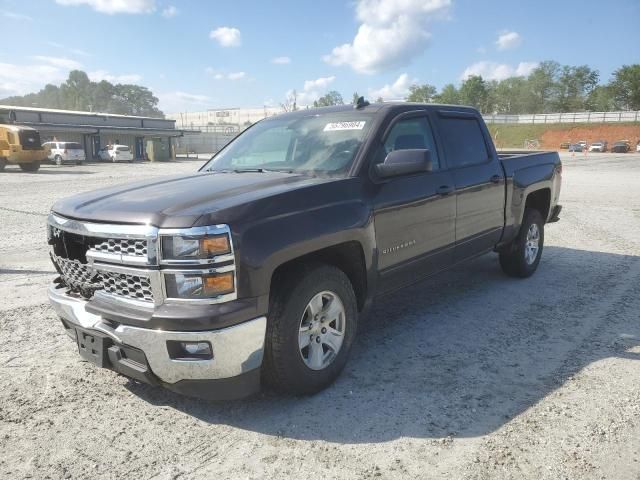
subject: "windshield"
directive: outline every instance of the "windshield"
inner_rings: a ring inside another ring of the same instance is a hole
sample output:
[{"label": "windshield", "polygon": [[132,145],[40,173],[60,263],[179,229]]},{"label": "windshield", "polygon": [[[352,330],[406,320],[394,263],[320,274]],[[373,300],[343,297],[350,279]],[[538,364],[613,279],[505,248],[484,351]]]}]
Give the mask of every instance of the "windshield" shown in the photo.
[{"label": "windshield", "polygon": [[216,171],[275,170],[296,173],[342,174],[348,170],[371,125],[372,115],[355,111],[345,113],[313,114],[303,117],[276,118],[262,121],[253,126],[234,140],[209,162],[204,166],[203,170]]}]

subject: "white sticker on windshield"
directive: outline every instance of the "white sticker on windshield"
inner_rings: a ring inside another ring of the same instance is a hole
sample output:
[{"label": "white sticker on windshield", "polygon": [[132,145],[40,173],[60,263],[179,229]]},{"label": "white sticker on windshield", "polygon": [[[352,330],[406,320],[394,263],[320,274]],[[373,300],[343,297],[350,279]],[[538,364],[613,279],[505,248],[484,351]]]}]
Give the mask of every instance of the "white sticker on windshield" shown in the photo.
[{"label": "white sticker on windshield", "polygon": [[341,122],[329,123],[324,127],[323,131],[327,132],[328,131],[333,131],[356,130],[362,130],[367,122],[365,121],[349,121],[345,122]]}]

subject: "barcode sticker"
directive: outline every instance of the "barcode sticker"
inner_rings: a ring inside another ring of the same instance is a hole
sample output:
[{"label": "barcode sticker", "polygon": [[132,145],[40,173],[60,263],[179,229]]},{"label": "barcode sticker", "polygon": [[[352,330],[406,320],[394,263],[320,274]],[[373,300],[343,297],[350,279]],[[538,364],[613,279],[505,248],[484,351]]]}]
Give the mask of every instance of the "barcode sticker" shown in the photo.
[{"label": "barcode sticker", "polygon": [[367,122],[365,121],[350,121],[346,122],[341,122],[329,123],[324,127],[323,131],[327,132],[328,131],[332,131],[355,130],[362,130]]}]

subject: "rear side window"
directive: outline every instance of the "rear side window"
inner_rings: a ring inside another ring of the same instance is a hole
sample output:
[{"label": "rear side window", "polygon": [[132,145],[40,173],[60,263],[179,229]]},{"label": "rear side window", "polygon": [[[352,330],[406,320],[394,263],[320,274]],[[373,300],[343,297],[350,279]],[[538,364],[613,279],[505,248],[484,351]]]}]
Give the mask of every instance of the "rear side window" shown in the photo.
[{"label": "rear side window", "polygon": [[67,149],[76,150],[82,149],[82,146],[78,143],[72,142],[70,142],[65,144],[65,148]]},{"label": "rear side window", "polygon": [[441,117],[439,118],[441,136],[448,163],[451,167],[456,168],[463,167],[485,163],[489,159],[489,155],[482,130],[479,123],[475,118],[450,117]]},{"label": "rear side window", "polygon": [[120,146],[122,147],[117,147],[117,149],[116,150],[120,152],[128,152],[130,150],[128,146]]},{"label": "rear side window", "polygon": [[[434,171],[440,168],[439,161],[430,125],[426,117],[419,117],[417,118],[411,118],[399,121],[394,125],[384,143],[385,155],[394,150],[413,149],[427,149],[431,152],[432,167]],[[383,157],[380,161],[384,160]]]}]

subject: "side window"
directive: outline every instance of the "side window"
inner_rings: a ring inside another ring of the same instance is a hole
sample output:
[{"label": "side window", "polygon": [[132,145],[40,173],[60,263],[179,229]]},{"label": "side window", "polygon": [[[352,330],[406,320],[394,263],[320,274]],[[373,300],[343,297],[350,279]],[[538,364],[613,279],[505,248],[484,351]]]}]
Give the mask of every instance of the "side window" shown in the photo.
[{"label": "side window", "polygon": [[9,132],[7,132],[7,137],[9,145],[10,144],[15,144],[15,137],[13,133]]},{"label": "side window", "polygon": [[476,118],[448,117],[441,117],[439,121],[441,136],[448,163],[452,168],[458,168],[485,163],[489,159],[489,155],[482,130]]},{"label": "side window", "polygon": [[440,167],[438,156],[430,125],[426,117],[419,117],[417,118],[410,118],[397,122],[393,127],[384,143],[384,151],[385,155],[395,150],[410,149],[430,149],[433,169],[437,171]]}]

